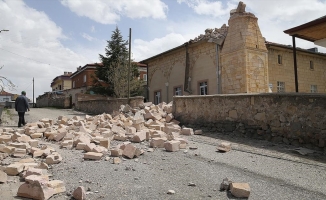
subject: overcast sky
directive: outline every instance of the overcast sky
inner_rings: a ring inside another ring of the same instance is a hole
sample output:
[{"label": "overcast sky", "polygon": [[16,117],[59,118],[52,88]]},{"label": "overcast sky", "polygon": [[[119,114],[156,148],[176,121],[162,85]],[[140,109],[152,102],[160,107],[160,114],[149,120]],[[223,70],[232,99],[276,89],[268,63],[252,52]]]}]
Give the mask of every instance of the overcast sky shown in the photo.
[{"label": "overcast sky", "polygon": [[[132,28],[132,56],[135,61],[139,61],[180,45],[204,32],[206,28],[218,28],[228,22],[230,10],[236,8],[239,1],[229,0],[85,0],[0,0],[0,30],[7,28],[9,32],[0,32],[0,67],[3,66],[0,75],[9,78],[16,86],[16,90],[8,92],[19,93],[23,90],[27,91],[27,96],[32,99],[33,86],[32,81],[34,76],[35,82],[35,98],[43,93],[51,90],[50,85],[52,80],[57,76],[62,75],[65,71],[74,72],[78,66],[83,66],[88,63],[100,62],[98,55],[103,53],[112,32],[116,26],[120,29],[125,40],[128,40],[129,28]],[[246,11],[253,13],[258,19],[258,23],[263,36],[269,41],[289,45],[293,44],[291,37],[283,33],[284,30],[300,25],[325,15],[326,7],[326,0],[243,0],[247,6]],[[297,39],[297,46],[303,48],[309,48],[316,47],[313,43]],[[322,52],[326,52],[325,48],[317,47]]]}]

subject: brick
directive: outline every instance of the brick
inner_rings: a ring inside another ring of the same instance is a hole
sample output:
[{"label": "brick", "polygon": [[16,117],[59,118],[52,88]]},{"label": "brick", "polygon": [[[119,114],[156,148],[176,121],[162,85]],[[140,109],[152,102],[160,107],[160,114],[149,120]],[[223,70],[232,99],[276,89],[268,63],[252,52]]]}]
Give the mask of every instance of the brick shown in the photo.
[{"label": "brick", "polygon": [[102,158],[103,154],[101,153],[92,152],[88,152],[84,154],[84,159],[95,160],[100,160]]},{"label": "brick", "polygon": [[173,141],[168,141],[164,143],[164,148],[167,149],[165,150],[170,152],[179,151],[179,149],[180,141],[175,140]]},{"label": "brick", "polygon": [[124,156],[131,159],[135,156],[135,152],[137,148],[131,144],[127,144],[123,151],[123,156]]},{"label": "brick", "polygon": [[221,143],[217,146],[217,150],[223,152],[227,152],[231,150],[231,144],[227,142],[223,142]]},{"label": "brick", "polygon": [[8,174],[6,175],[13,176],[17,175],[24,170],[24,165],[21,163],[15,163],[13,164],[9,164],[11,165],[7,166],[5,172]]},{"label": "brick", "polygon": [[230,186],[230,190],[232,195],[238,198],[248,198],[250,194],[250,187],[248,183],[231,183]]},{"label": "brick", "polygon": [[183,135],[189,135],[187,136],[192,135],[194,134],[194,133],[192,128],[182,128],[181,133]]}]

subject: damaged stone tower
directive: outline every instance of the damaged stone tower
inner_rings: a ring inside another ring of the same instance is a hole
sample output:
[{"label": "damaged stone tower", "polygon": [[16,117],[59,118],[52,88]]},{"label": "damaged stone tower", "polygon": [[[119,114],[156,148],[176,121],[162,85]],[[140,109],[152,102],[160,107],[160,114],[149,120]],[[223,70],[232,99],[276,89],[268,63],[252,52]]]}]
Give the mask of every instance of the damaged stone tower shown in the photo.
[{"label": "damaged stone tower", "polygon": [[231,10],[230,14],[230,18],[228,22],[229,26],[229,30],[224,43],[221,53],[221,61],[222,73],[221,77],[222,81],[222,93],[230,94],[235,93],[265,93],[269,91],[268,82],[269,84],[268,75],[268,52],[257,22],[258,18],[253,14],[245,11],[245,7],[246,5],[240,2],[236,10]]}]

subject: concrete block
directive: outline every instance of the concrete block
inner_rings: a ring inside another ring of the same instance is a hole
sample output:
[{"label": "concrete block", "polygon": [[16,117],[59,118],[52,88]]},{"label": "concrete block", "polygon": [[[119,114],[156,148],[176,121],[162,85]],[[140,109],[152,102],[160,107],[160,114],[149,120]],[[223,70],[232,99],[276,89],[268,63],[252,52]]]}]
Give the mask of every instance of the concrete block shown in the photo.
[{"label": "concrete block", "polygon": [[0,143],[7,143],[13,141],[11,139],[11,135],[0,135]]},{"label": "concrete block", "polygon": [[231,150],[231,144],[227,142],[223,142],[221,143],[217,146],[217,150],[223,152],[227,152]]},{"label": "concrete block", "polygon": [[62,160],[62,158],[58,153],[54,152],[54,153],[46,157],[46,162],[45,160],[46,164],[50,165],[48,164],[57,164],[61,162]]},{"label": "concrete block", "polygon": [[194,134],[197,135],[202,135],[202,130],[195,130]]},{"label": "concrete block", "polygon": [[43,133],[37,132],[35,133],[33,133],[29,136],[33,139],[38,138],[42,138],[43,137]]},{"label": "concrete block", "polygon": [[92,150],[92,149],[96,147],[96,144],[92,143],[87,143],[84,149],[86,152],[91,152]]},{"label": "concrete block", "polygon": [[146,132],[144,131],[139,131],[141,132],[136,132],[132,138],[132,142],[136,142],[139,143],[145,140],[146,140]]},{"label": "concrete block", "polygon": [[110,146],[110,141],[111,143],[110,139],[106,138],[104,138],[100,140],[100,144],[99,145],[106,148],[107,150]]},{"label": "concrete block", "polygon": [[150,142],[150,147],[164,148],[164,142],[168,139],[164,138],[152,138]]},{"label": "concrete block", "polygon": [[13,164],[9,164],[11,165],[7,166],[5,172],[8,174],[6,175],[13,176],[17,175],[24,170],[24,165],[21,163],[15,163]]},{"label": "concrete block", "polygon": [[119,148],[115,149],[112,149],[110,150],[112,158],[113,157],[118,157],[122,156],[123,150]]},{"label": "concrete block", "polygon": [[33,139],[32,139],[28,141],[28,144],[32,147],[37,147],[38,146],[38,142],[40,141]]},{"label": "concrete block", "polygon": [[78,150],[85,150],[86,144],[84,143],[79,142],[76,147],[75,149]]},{"label": "concrete block", "polygon": [[187,136],[192,135],[194,134],[194,133],[192,128],[182,128],[181,133],[183,135],[189,135]]}]

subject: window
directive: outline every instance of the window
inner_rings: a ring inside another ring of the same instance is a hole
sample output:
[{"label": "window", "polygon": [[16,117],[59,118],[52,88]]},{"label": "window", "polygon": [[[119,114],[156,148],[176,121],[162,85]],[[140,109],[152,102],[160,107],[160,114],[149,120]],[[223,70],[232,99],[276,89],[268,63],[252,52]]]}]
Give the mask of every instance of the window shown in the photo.
[{"label": "window", "polygon": [[285,82],[282,82],[278,81],[277,84],[277,92],[285,92]]},{"label": "window", "polygon": [[207,88],[208,84],[207,86],[207,81],[202,81],[204,82],[200,82],[199,85],[199,94],[202,95],[207,95],[208,94],[207,90],[208,92]]},{"label": "window", "polygon": [[174,95],[177,96],[182,96],[182,87],[180,86],[176,86],[178,87],[174,87]]},{"label": "window", "polygon": [[278,64],[282,64],[282,56],[280,55],[278,55]]},{"label": "window", "polygon": [[161,91],[155,91],[154,94],[154,104],[158,104],[161,103]]},{"label": "window", "polygon": [[317,93],[318,92],[317,89],[317,85],[311,85],[311,88],[310,86],[311,93]]},{"label": "window", "polygon": [[313,61],[310,61],[310,70],[314,70],[314,65]]},{"label": "window", "polygon": [[59,90],[62,90],[62,86],[60,84],[59,86]]},{"label": "window", "polygon": [[146,81],[147,81],[147,74],[143,74],[143,80]]},{"label": "window", "polygon": [[72,88],[75,88],[75,81],[73,81]]},{"label": "window", "polygon": [[9,101],[9,98],[3,98],[3,101]]},{"label": "window", "polygon": [[86,75],[84,75],[83,80],[84,83],[86,83]]}]

